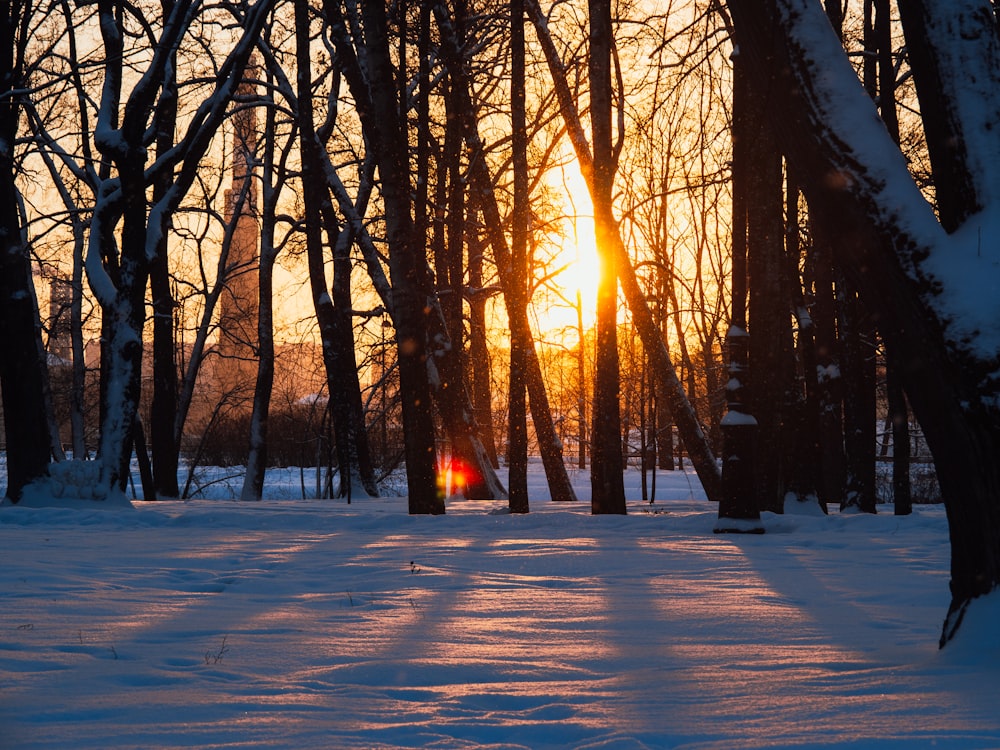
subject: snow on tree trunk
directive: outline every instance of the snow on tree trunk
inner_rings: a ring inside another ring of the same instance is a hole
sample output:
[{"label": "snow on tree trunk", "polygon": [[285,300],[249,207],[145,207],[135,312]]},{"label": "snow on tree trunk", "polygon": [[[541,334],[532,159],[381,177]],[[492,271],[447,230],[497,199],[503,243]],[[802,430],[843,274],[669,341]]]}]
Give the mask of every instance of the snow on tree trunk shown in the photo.
[{"label": "snow on tree trunk", "polygon": [[[741,52],[749,55],[769,97],[768,108],[788,155],[802,178],[811,213],[822,221],[834,242],[838,265],[849,275],[873,314],[899,368],[910,402],[934,457],[949,521],[951,541],[951,601],[941,639],[942,646],[953,637],[971,600],[995,589],[1000,581],[1000,464],[994,459],[1000,452],[1000,301],[994,291],[1000,280],[1000,223],[993,188],[979,193],[985,210],[969,213],[969,218],[949,237],[915,185],[900,154],[856,76],[821,7],[810,0],[740,0],[729,3]],[[993,14],[973,11],[977,23],[953,36],[931,35],[932,44],[970,67],[938,69],[965,107],[958,116],[970,129],[965,143],[973,174],[996,173],[999,132],[991,115],[1000,99],[1000,65],[996,64],[999,41]],[[777,55],[777,65],[763,65],[769,53]]]}]

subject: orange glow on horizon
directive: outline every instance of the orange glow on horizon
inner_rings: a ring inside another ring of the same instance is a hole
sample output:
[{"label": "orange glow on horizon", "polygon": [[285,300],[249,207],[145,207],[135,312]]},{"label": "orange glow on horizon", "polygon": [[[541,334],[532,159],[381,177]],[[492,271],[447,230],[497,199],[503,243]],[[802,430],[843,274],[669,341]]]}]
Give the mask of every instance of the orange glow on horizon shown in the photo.
[{"label": "orange glow on horizon", "polygon": [[591,329],[596,319],[596,302],[600,271],[596,242],[592,205],[588,189],[575,161],[559,170],[556,185],[563,198],[563,236],[541,272],[551,274],[533,297],[533,315],[539,335],[544,339],[572,339],[577,333],[579,304],[584,331]]}]

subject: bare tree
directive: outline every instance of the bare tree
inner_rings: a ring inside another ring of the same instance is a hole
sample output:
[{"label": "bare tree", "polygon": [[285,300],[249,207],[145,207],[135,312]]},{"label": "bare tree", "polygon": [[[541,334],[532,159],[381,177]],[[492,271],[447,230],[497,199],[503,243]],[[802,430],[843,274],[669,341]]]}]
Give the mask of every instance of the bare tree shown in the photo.
[{"label": "bare tree", "polygon": [[277,232],[279,225],[278,204],[289,177],[288,161],[295,143],[293,123],[283,122],[286,137],[280,142],[279,124],[284,111],[278,107],[273,94],[276,63],[266,45],[270,43],[270,28],[264,38],[267,59],[264,68],[269,83],[263,96],[265,122],[262,131],[260,180],[261,188],[260,217],[261,222],[258,285],[258,330],[257,335],[258,365],[248,439],[249,443],[246,472],[240,496],[242,500],[261,500],[269,454],[269,423],[275,372],[274,299],[273,276],[278,255],[291,236],[290,230],[279,239]]},{"label": "bare tree", "polygon": [[435,13],[441,38],[441,50],[462,115],[463,136],[469,153],[471,191],[484,219],[487,237],[493,252],[506,302],[510,329],[518,328],[520,337],[526,342],[525,351],[527,357],[525,374],[530,410],[551,495],[552,501],[571,501],[576,499],[563,460],[561,443],[553,425],[549,401],[535,349],[526,309],[511,302],[514,281],[511,277],[511,259],[493,183],[485,157],[485,149],[479,133],[476,108],[473,104],[468,77],[465,68],[466,61],[447,10],[442,3],[436,3]]},{"label": "bare tree", "polygon": [[383,2],[364,4],[365,45],[372,92],[373,119],[372,146],[377,156],[386,211],[386,224],[400,374],[410,513],[444,513],[444,504],[437,490],[433,419],[427,370],[427,299],[430,293],[426,276],[426,261],[413,241],[409,178],[406,162],[406,145],[398,116],[399,106],[392,83],[393,75],[389,54],[387,20]]},{"label": "bare tree", "polygon": [[[420,308],[427,329],[429,349],[422,359],[453,449],[472,473],[466,492],[468,496],[486,499],[501,498],[507,496],[479,436],[472,401],[463,382],[458,348],[452,344],[447,324],[439,299],[430,285],[430,271],[426,256],[421,254],[415,273],[424,284],[423,291],[428,294]],[[379,142],[377,118],[373,95],[377,88],[371,79],[371,69],[363,60],[370,54],[359,38],[353,41],[338,3],[326,2],[324,8],[338,66],[349,86],[368,146],[369,156],[373,163],[379,152],[373,145]],[[367,204],[367,197],[359,198],[359,207],[352,204],[343,185],[328,159],[323,159],[324,174],[360,250],[370,277],[384,307],[394,322],[401,313],[395,295],[383,268],[382,257],[362,220],[359,209]],[[362,180],[362,194],[366,189],[367,177]],[[412,323],[399,323],[405,327]]]},{"label": "bare tree", "polygon": [[[123,15],[131,10],[111,0],[103,0],[98,4],[105,55],[104,84],[94,139],[100,152],[114,167],[116,175],[102,182],[93,214],[86,268],[90,284],[101,305],[105,329],[109,337],[106,350],[107,371],[101,435],[101,490],[124,489],[132,446],[141,385],[145,293],[152,259],[170,218],[198,174],[198,166],[226,112],[273,0],[260,0],[241,20],[244,31],[220,69],[220,80],[189,121],[183,137],[168,154],[161,156],[150,170],[145,170],[149,134],[157,130],[151,121],[158,117],[171,56],[184,38],[193,21],[190,1],[177,2],[165,20],[148,66],[123,103],[124,72],[123,61],[124,40]],[[170,189],[161,200],[147,208],[145,197],[147,184],[165,170],[178,169]],[[120,244],[114,240],[116,227],[120,226]]]},{"label": "bare tree", "polygon": [[[706,436],[679,379],[664,345],[660,330],[655,321],[638,281],[620,233],[616,231],[608,238],[614,251],[620,283],[638,331],[659,375],[680,435],[690,455],[696,471],[709,499],[717,501],[720,497],[721,475]],[[593,158],[565,72],[548,30],[547,21],[536,0],[526,0],[527,13],[533,24],[547,61],[563,118],[584,178],[593,195],[594,168]]]}]

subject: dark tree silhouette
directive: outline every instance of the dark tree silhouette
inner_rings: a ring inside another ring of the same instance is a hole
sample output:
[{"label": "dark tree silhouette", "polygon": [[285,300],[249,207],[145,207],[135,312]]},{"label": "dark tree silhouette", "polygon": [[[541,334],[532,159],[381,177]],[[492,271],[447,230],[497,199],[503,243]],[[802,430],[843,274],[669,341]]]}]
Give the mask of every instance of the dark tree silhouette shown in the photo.
[{"label": "dark tree silhouette", "polygon": [[21,118],[19,96],[25,85],[25,61],[33,12],[32,2],[5,2],[0,10],[0,343],[0,387],[2,391],[6,437],[8,483],[5,494],[13,501],[18,501],[26,484],[46,474],[51,447],[48,423],[44,418],[43,371],[42,349],[30,267],[29,251],[21,219],[22,202],[15,181],[16,167],[14,150],[17,142],[17,129]]},{"label": "dark tree silhouette", "polygon": [[[934,119],[944,113],[953,127],[944,144],[962,163],[957,173],[959,205],[942,213],[941,225],[916,188],[888,132],[875,117],[874,107],[855,74],[821,8],[808,0],[744,0],[729,3],[741,49],[751,57],[753,75],[768,85],[770,119],[799,175],[813,216],[836,241],[837,260],[879,322],[884,341],[898,362],[908,398],[933,454],[949,520],[952,553],[951,576],[952,599],[942,634],[942,646],[954,636],[971,601],[997,588],[1000,573],[1000,464],[990,458],[1000,453],[999,381],[993,374],[1000,353],[979,349],[937,312],[936,303],[943,288],[960,293],[947,278],[928,278],[925,260],[951,246],[956,239],[946,231],[951,221],[973,216],[995,194],[996,172],[977,168],[1000,154],[1000,136],[994,124],[1000,119],[1000,37],[991,5],[973,0],[946,9],[932,3],[914,2],[914,7],[933,18],[934,33],[925,40],[930,68],[942,84],[938,92],[941,108],[927,114]],[[976,106],[963,110],[949,81],[975,87]],[[842,117],[844,111],[872,113],[869,121]]]},{"label": "dark tree silhouette", "polygon": [[610,0],[590,0],[589,5],[590,35],[590,111],[593,153],[590,189],[594,210],[595,232],[600,263],[597,309],[597,346],[591,436],[591,466],[592,510],[595,514],[626,513],[623,479],[622,442],[619,393],[620,385],[617,327],[618,257],[613,248],[619,230],[611,208],[616,161],[612,139],[612,88],[611,51],[613,40]]}]

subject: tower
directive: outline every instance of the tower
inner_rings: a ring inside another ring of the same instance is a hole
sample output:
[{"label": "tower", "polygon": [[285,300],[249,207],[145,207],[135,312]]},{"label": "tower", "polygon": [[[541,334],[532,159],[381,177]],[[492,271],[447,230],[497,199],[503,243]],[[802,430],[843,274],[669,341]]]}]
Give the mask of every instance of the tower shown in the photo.
[{"label": "tower", "polygon": [[258,334],[258,258],[260,237],[257,186],[253,178],[253,167],[257,148],[258,132],[256,113],[257,85],[252,80],[256,78],[256,67],[251,62],[237,91],[233,115],[232,183],[226,191],[224,216],[230,239],[226,266],[227,272],[220,303],[218,350],[222,359],[217,370],[219,383],[224,395],[252,391],[255,380]]}]

